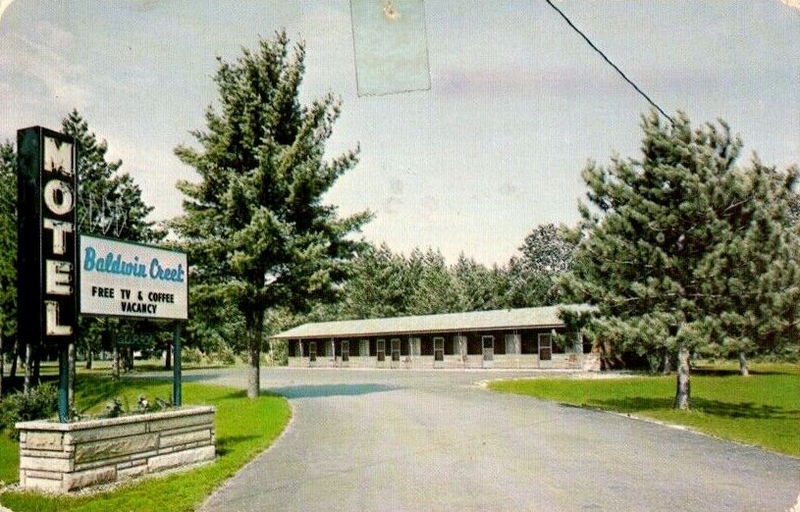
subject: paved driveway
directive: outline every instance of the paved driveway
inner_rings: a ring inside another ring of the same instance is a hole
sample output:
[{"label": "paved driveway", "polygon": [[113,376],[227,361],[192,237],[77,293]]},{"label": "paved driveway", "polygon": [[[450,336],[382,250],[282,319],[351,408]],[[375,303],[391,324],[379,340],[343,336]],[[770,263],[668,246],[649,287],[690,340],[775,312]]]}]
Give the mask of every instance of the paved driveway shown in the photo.
[{"label": "paved driveway", "polygon": [[[643,511],[788,510],[800,493],[800,460],[683,431],[609,414],[562,406],[525,397],[491,393],[475,384],[482,379],[528,375],[532,372],[432,371],[359,371],[270,369],[262,372],[262,387],[289,397],[294,417],[284,435],[207,501],[203,511],[422,510],[524,510],[559,511],[582,510]],[[187,379],[213,380],[244,387],[244,372],[186,372]]]}]

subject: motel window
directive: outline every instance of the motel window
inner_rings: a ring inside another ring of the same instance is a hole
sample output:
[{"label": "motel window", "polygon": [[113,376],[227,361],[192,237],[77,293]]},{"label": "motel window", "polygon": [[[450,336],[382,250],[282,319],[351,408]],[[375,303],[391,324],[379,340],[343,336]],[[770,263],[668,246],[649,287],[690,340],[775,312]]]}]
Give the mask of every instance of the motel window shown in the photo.
[{"label": "motel window", "polygon": [[456,353],[457,349],[457,343],[455,339],[455,337],[451,337],[448,341],[449,342],[445,343],[444,355],[453,355]]},{"label": "motel window", "polygon": [[444,349],[444,338],[440,337],[433,338],[434,352],[434,361],[443,361]]},{"label": "motel window", "polygon": [[308,354],[310,361],[316,361],[317,353],[317,351],[316,342],[311,342],[310,341],[309,346]]},{"label": "motel window", "polygon": [[537,337],[535,333],[525,332],[521,337],[521,354],[538,354],[538,342]]},{"label": "motel window", "polygon": [[349,361],[349,341],[344,339],[341,343],[341,357],[343,362],[345,362]]},{"label": "motel window", "polygon": [[426,336],[421,338],[421,355],[425,356],[429,356],[434,355],[433,348],[433,342],[432,338]]},{"label": "motel window", "polygon": [[538,351],[540,360],[552,360],[552,334],[538,334]]},{"label": "motel window", "polygon": [[376,345],[376,349],[377,361],[382,363],[385,359],[385,340],[381,339],[378,339]]},{"label": "motel window", "polygon": [[392,361],[400,361],[400,339],[395,338],[391,340],[391,355]]},{"label": "motel window", "polygon": [[478,354],[482,354],[482,341],[476,336],[470,335],[465,336],[467,343],[467,354],[471,354],[474,355]]},{"label": "motel window", "polygon": [[368,339],[362,339],[361,341],[360,339],[359,350],[359,356],[364,357],[368,357],[370,353],[370,344]]}]

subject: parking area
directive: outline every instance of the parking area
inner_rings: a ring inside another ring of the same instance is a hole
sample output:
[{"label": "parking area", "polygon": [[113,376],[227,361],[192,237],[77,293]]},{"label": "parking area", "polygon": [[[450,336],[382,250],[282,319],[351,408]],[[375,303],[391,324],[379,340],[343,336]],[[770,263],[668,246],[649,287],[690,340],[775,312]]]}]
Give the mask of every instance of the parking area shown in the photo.
[{"label": "parking area", "polygon": [[[203,511],[303,510],[693,510],[789,510],[800,491],[800,460],[676,429],[611,414],[563,406],[526,397],[491,393],[477,383],[485,379],[556,375],[553,371],[521,371],[310,370],[281,368],[262,370],[262,389],[288,396],[293,409],[293,419],[284,435],[207,501]],[[246,372],[233,370],[186,372],[186,380],[204,380],[244,387]]]}]

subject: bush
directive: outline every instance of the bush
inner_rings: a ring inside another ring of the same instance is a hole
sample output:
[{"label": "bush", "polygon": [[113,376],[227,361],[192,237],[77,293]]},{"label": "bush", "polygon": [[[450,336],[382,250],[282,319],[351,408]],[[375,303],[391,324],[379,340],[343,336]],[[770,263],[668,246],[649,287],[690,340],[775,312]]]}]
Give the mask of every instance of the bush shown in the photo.
[{"label": "bush", "polygon": [[12,438],[16,438],[18,434],[14,426],[16,422],[50,418],[57,413],[58,407],[57,389],[50,383],[34,387],[28,394],[17,392],[0,400],[0,430],[6,430]]},{"label": "bush", "polygon": [[182,363],[193,364],[197,364],[202,362],[204,358],[204,354],[200,349],[192,347],[184,347],[181,351],[181,357]]}]

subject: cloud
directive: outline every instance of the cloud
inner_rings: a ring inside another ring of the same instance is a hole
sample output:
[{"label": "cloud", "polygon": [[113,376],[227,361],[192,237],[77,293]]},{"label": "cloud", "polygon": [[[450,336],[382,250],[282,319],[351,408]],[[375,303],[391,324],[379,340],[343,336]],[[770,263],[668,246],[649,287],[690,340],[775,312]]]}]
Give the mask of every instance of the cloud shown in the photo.
[{"label": "cloud", "polygon": [[2,16],[4,12],[10,5],[13,1],[14,0],[0,0],[0,20],[2,20]]},{"label": "cloud", "polygon": [[779,0],[786,5],[794,8],[800,10],[800,0]]},{"label": "cloud", "polygon": [[75,107],[81,109],[89,103],[89,94],[83,80],[85,66],[64,58],[64,54],[74,50],[74,35],[48,22],[39,22],[36,27],[35,35],[28,37],[17,33],[11,34],[7,41],[9,51],[0,53],[0,66],[7,74],[9,83],[23,83],[29,81],[40,84],[47,91],[45,100],[53,101],[67,109]]}]

